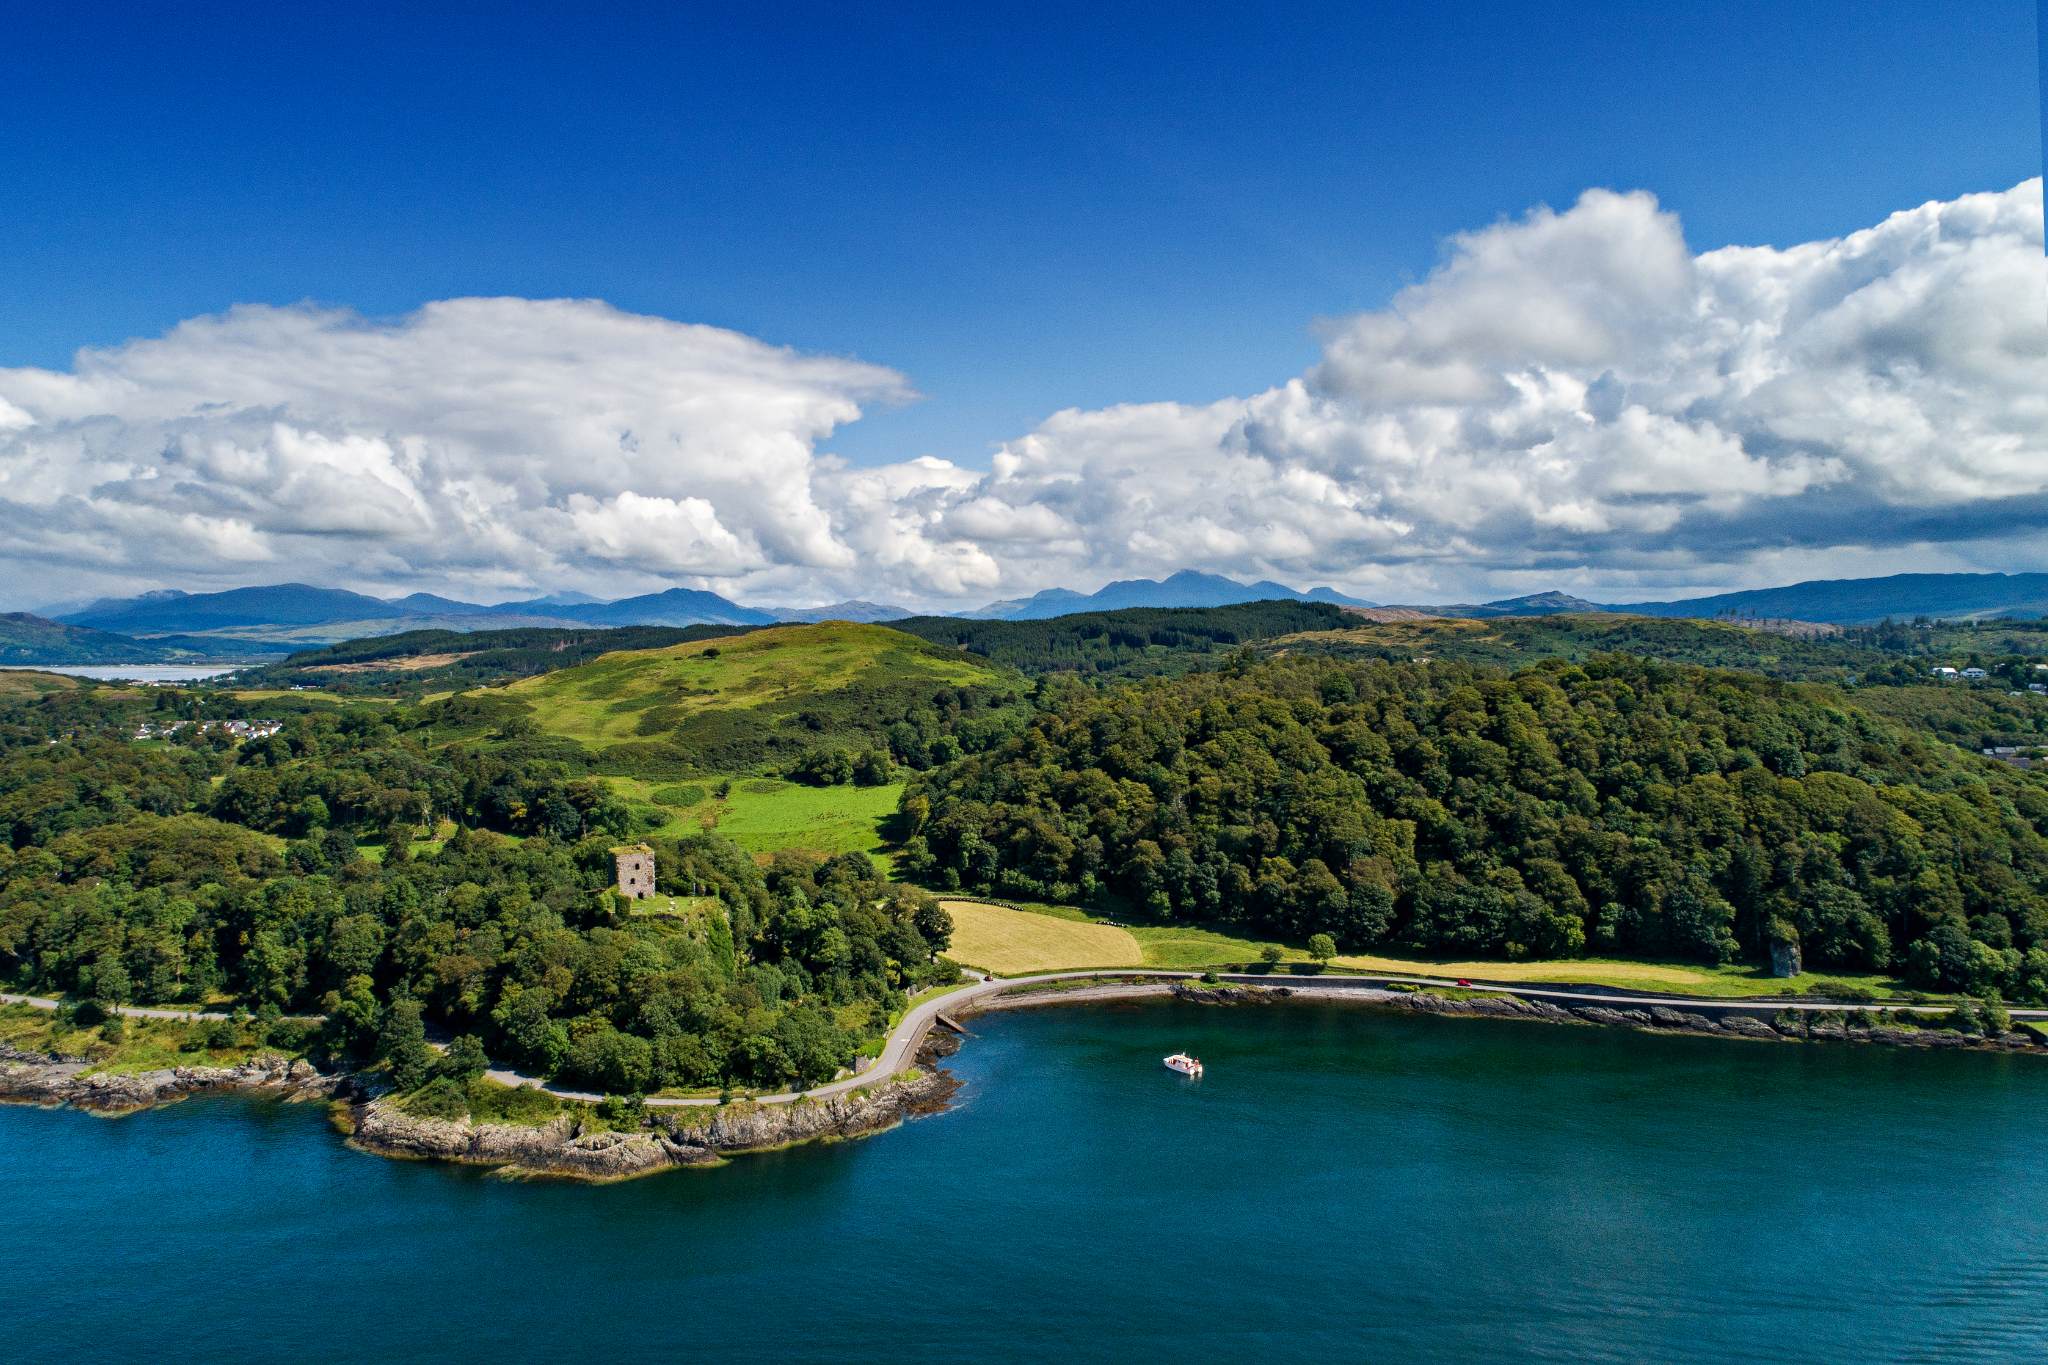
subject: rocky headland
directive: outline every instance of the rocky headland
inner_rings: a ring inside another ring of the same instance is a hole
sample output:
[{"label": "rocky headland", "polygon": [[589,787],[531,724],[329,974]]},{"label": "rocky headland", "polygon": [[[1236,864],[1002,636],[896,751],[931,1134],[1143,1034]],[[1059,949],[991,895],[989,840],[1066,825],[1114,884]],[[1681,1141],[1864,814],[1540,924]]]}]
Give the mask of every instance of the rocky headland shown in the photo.
[{"label": "rocky headland", "polygon": [[769,1104],[741,1100],[720,1105],[648,1107],[638,1127],[622,1129],[600,1122],[580,1106],[537,1124],[487,1123],[411,1115],[391,1096],[356,1102],[345,1116],[351,1146],[393,1158],[435,1160],[492,1167],[507,1175],[601,1181],[625,1180],[677,1168],[715,1164],[734,1154],[777,1149],[804,1142],[849,1139],[883,1131],[911,1117],[942,1110],[958,1082],[926,1064],[910,1075],[830,1097]]}]

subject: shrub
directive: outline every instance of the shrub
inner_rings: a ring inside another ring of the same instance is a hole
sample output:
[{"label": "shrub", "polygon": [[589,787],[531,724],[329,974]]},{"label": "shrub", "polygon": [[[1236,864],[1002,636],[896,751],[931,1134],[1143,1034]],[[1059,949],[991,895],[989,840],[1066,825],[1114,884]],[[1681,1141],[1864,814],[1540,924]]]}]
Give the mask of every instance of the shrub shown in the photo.
[{"label": "shrub", "polygon": [[1973,1000],[1963,999],[1942,1020],[1942,1027],[1966,1034],[1975,1034],[1983,1032],[1983,1020]]},{"label": "shrub", "polygon": [[458,1035],[451,1043],[436,1068],[440,1075],[464,1083],[482,1076],[488,1068],[488,1060],[480,1040],[473,1034]]},{"label": "shrub", "polygon": [[443,1076],[434,1079],[406,1098],[403,1105],[407,1112],[423,1117],[457,1122],[469,1115],[468,1095],[464,1087],[453,1079]]},{"label": "shrub", "polygon": [[791,769],[790,775],[794,780],[813,786],[833,786],[846,784],[854,777],[855,761],[845,750],[831,749],[816,749],[805,754]]},{"label": "shrub", "polygon": [[534,1086],[509,1087],[480,1080],[467,1086],[471,1117],[479,1122],[503,1122],[519,1124],[535,1124],[548,1121],[560,1113],[563,1104],[552,1095]]},{"label": "shrub", "polygon": [[273,1022],[262,1033],[263,1040],[267,1045],[287,1052],[296,1053],[306,1051],[322,1028],[318,1022],[287,1019],[280,1019]]},{"label": "shrub", "polygon": [[1806,994],[1849,1003],[1875,1003],[1879,998],[1878,994],[1866,987],[1847,982],[1824,980],[1815,983],[1807,989]]},{"label": "shrub", "polygon": [[592,1030],[573,1044],[565,1066],[571,1075],[607,1092],[632,1094],[644,1091],[651,1081],[653,1057],[651,1045],[644,1039],[620,1032],[607,1023]]},{"label": "shrub", "polygon": [[639,1096],[608,1095],[597,1104],[597,1114],[604,1122],[615,1127],[634,1127],[640,1124],[644,1116],[644,1100]]},{"label": "shrub", "polygon": [[430,1075],[433,1058],[426,1042],[421,1007],[418,1001],[410,997],[399,997],[393,1001],[379,1034],[379,1046],[384,1053],[392,1083],[400,1089],[411,1089],[422,1084]]}]

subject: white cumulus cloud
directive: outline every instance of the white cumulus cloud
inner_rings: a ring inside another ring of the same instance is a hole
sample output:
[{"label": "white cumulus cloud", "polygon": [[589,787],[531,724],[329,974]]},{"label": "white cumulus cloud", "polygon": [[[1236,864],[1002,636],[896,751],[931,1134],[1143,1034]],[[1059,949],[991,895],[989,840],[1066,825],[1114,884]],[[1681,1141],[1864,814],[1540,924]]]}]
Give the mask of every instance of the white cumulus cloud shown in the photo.
[{"label": "white cumulus cloud", "polygon": [[831,572],[856,559],[814,491],[817,443],[870,404],[908,395],[901,375],[860,361],[794,353],[730,331],[627,314],[596,301],[458,298],[385,322],[334,309],[247,307],[183,323],[162,337],[79,354],[71,370],[0,369],[0,554],[90,576],[204,585],[246,580],[243,563],[268,560],[304,578],[397,586],[417,578],[455,586],[618,584],[618,574],[715,580],[787,564]]},{"label": "white cumulus cloud", "polygon": [[386,321],[321,307],[241,307],[120,346],[80,352],[70,370],[0,369],[0,560],[20,605],[112,586],[214,586],[287,576],[376,588],[639,590],[676,581],[762,602],[859,597],[945,605],[1187,567],[1339,585],[1396,599],[1556,585],[1615,596],[1901,566],[2041,568],[2048,515],[2048,286],[2039,182],[1920,206],[1837,240],[1693,252],[1676,215],[1647,194],[1601,191],[1453,237],[1436,269],[1377,311],[1325,323],[1323,358],[1303,376],[1249,397],[1062,411],[999,446],[985,469],[931,457],[857,468],[825,451],[831,432],[873,405],[910,397],[908,380],[881,366],[776,347],[730,331],[625,313],[597,301],[458,298]]},{"label": "white cumulus cloud", "polygon": [[1562,213],[1545,209],[1452,239],[1438,268],[1383,309],[1328,324],[1323,360],[1302,378],[1261,394],[1203,406],[1153,405],[1060,413],[998,453],[990,477],[959,495],[983,523],[1002,524],[1002,508],[1057,508],[1064,515],[1036,555],[1013,537],[1005,574],[1017,582],[1058,579],[1061,560],[1103,566],[1098,578],[1190,566],[1410,592],[1522,583],[1529,572],[1626,593],[1638,587],[1720,585],[1799,550],[1814,558],[1908,544],[1928,566],[2041,567],[2048,512],[2048,270],[2043,270],[2041,181],[1925,205],[1840,239],[1779,248],[1687,249],[1678,218],[1646,194],[1590,191]]}]

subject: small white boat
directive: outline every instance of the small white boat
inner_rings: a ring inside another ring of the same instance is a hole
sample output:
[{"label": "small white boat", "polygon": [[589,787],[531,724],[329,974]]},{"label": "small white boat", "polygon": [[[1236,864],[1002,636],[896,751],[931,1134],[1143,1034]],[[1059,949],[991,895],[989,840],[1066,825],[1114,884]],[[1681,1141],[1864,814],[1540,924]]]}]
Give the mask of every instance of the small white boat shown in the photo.
[{"label": "small white boat", "polygon": [[1164,1058],[1164,1065],[1168,1068],[1190,1077],[1200,1077],[1203,1073],[1203,1065],[1199,1059],[1183,1053],[1177,1053]]}]

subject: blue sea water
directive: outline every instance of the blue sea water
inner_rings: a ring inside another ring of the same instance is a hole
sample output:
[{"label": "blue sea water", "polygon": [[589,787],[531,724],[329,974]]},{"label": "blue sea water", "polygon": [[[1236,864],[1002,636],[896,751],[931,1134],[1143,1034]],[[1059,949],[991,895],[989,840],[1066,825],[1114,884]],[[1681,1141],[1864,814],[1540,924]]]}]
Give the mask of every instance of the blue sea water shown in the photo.
[{"label": "blue sea water", "polygon": [[[1336,1006],[1217,1009],[1157,1001],[986,1015],[951,1067],[965,1082],[953,1110],[866,1140],[769,1154],[609,1187],[521,1181],[349,1152],[318,1107],[213,1098],[113,1121],[60,1111],[0,1108],[0,1359],[201,1361],[482,1359],[1127,1360],[1210,1354],[1278,1359],[2037,1360],[2048,1358],[2048,1060],[1641,1036],[1616,1031],[1379,1015]],[[1158,1064],[1179,1048],[1204,1057],[1208,1075],[1191,1083]]]}]

